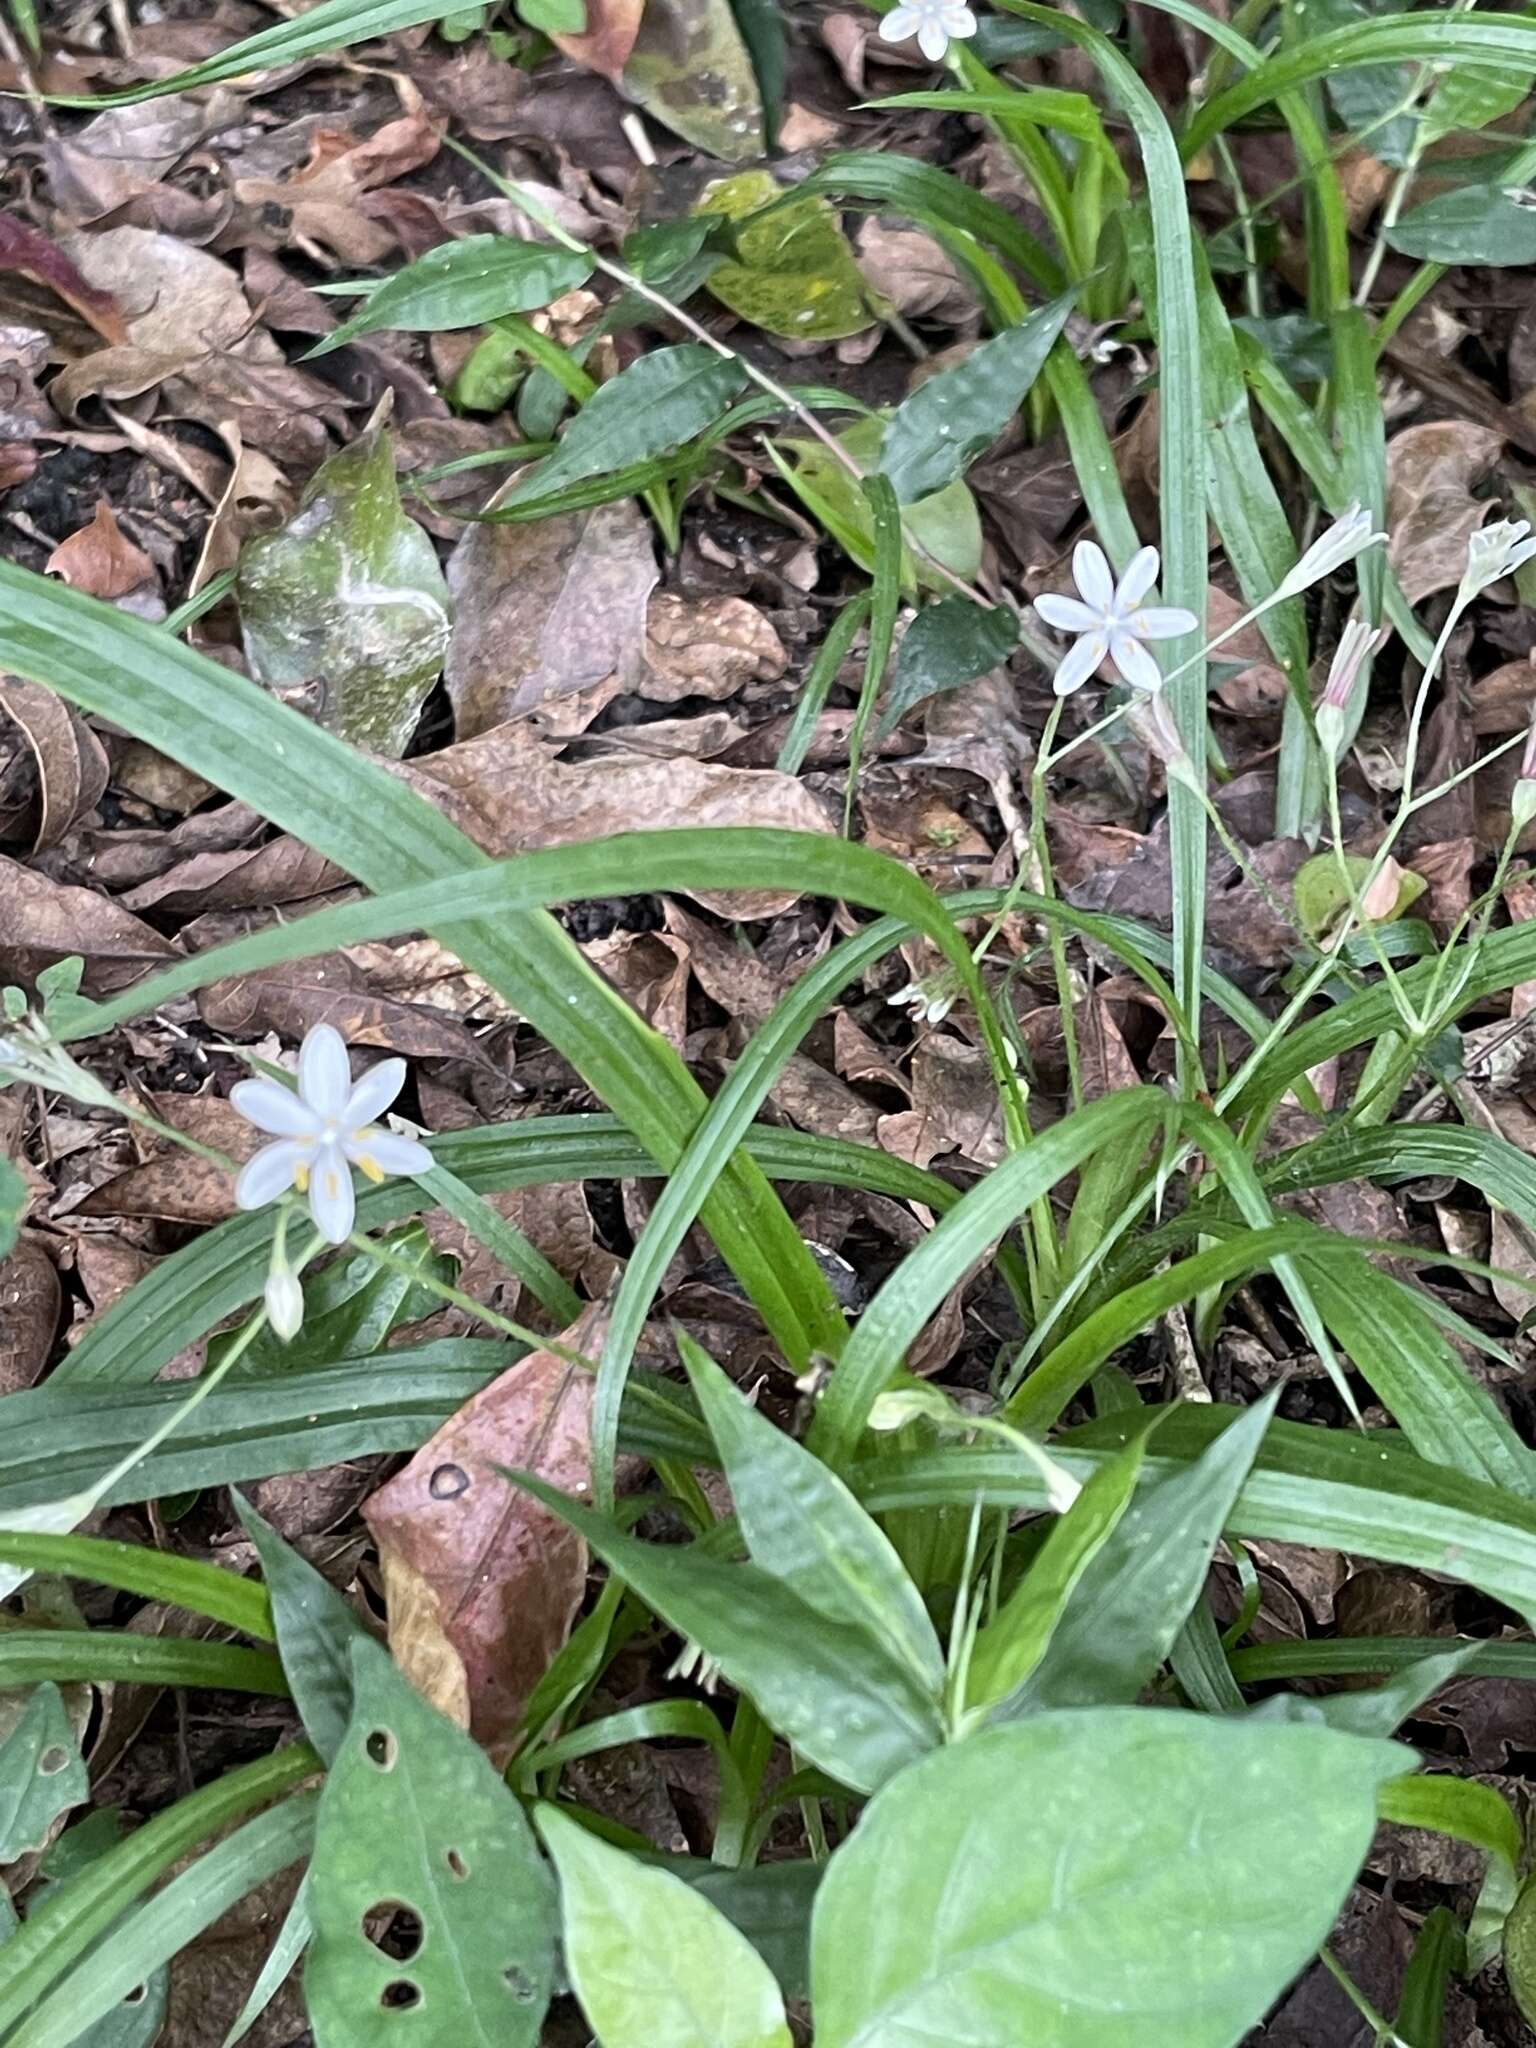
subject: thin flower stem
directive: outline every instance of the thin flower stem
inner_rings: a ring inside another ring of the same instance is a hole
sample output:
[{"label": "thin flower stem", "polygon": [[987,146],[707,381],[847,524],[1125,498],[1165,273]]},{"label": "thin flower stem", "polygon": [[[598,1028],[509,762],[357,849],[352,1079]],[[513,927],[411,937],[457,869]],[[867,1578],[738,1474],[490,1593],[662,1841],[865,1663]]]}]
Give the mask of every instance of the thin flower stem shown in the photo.
[{"label": "thin flower stem", "polygon": [[414,1261],[361,1232],[354,1231],[348,1239],[350,1245],[379,1265],[401,1273],[428,1292],[471,1315],[486,1326],[525,1344],[532,1350],[545,1351],[589,1373],[596,1373],[596,1364],[584,1354],[497,1312],[454,1287],[421,1270]]}]

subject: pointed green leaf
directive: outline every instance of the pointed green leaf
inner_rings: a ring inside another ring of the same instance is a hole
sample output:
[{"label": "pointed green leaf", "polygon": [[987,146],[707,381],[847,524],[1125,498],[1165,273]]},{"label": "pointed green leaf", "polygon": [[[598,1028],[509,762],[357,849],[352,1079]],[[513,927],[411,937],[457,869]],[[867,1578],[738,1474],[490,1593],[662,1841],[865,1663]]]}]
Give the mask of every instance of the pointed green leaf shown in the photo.
[{"label": "pointed green leaf", "polygon": [[568,425],[557,449],[501,501],[503,509],[528,499],[539,499],[572,482],[647,461],[673,449],[715,423],[746,379],[739,363],[692,342],[650,351],[600,387]]},{"label": "pointed green leaf", "polygon": [[1162,1476],[1143,1477],[1132,1503],[1082,1573],[1038,1667],[998,1711],[1007,1719],[1049,1708],[1132,1701],[1164,1661],[1205,1582],[1211,1554],[1257,1454],[1278,1399],[1279,1389],[1245,1412],[1188,1467]]},{"label": "pointed green leaf", "polygon": [[877,736],[883,737],[894,729],[908,709],[929,697],[966,684],[999,668],[1020,642],[1020,617],[1007,603],[988,609],[959,594],[923,607],[908,628],[899,649]]},{"label": "pointed green leaf", "polygon": [[351,1651],[358,1640],[370,1640],[353,1610],[336,1590],[235,1491],[231,1496],[244,1528],[255,1547],[269,1594],[283,1669],[310,1740],[328,1765],[334,1761],[346,1736],[353,1709]]},{"label": "pointed green leaf", "polygon": [[1521,192],[1515,194],[1480,181],[1425,201],[1384,231],[1387,243],[1400,253],[1421,260],[1453,265],[1506,266],[1526,267],[1536,261],[1536,212]]},{"label": "pointed green leaf", "polygon": [[920,1693],[936,1699],[944,1686],[945,1660],[925,1606],[891,1542],[833,1472],[745,1401],[716,1364],[684,1333],[678,1332],[679,1349],[703,1417],[720,1453],[742,1532],[753,1562],[830,1621],[864,1633],[875,1648],[892,1653]]},{"label": "pointed green leaf", "polygon": [[30,1206],[30,1193],[26,1182],[14,1164],[8,1159],[0,1157],[0,1258],[7,1256],[16,1244],[20,1228]]},{"label": "pointed green leaf", "polygon": [[1021,324],[979,345],[963,361],[926,379],[895,411],[886,429],[879,464],[903,504],[912,504],[962,477],[971,462],[1002,434],[1037,378],[1075,300],[1074,291],[1043,305]]},{"label": "pointed green leaf", "polygon": [[877,1796],[831,1861],[813,1909],[812,1964],[817,2048],[889,2048],[922,2042],[1028,2043],[1030,2048],[1232,2048],[1326,1937],[1373,1837],[1378,1786],[1401,1771],[1407,1751],[1335,1732],[1136,1708],[1100,1708],[1040,1716],[981,1734],[918,1763]]},{"label": "pointed green leaf", "polygon": [[504,315],[537,309],[584,283],[593,268],[592,258],[584,252],[490,233],[440,245],[369,291],[360,308],[309,352],[311,358],[326,354],[358,336],[382,330],[430,332],[478,326]]},{"label": "pointed green leaf", "polygon": [[[519,1803],[473,1741],[421,1699],[378,1645],[361,1639],[353,1647],[354,1718],[322,1792],[309,1882],[314,1931],[304,1974],[305,1999],[318,2048],[444,2048],[534,2048],[554,1981],[554,1889]],[[370,1938],[369,1929],[392,1918],[408,1931],[395,1954]]]},{"label": "pointed green leaf", "polygon": [[574,1989],[602,2048],[784,2048],[791,2048],[782,1999],[768,1966],[727,1918],[682,1879],[612,1847],[549,1805],[537,1809],[536,1823],[559,1873],[565,1961]]},{"label": "pointed green leaf", "polygon": [[717,1661],[728,1678],[751,1697],[765,1720],[815,1764],[856,1790],[869,1791],[942,1740],[942,1724],[936,1704],[896,1681],[900,1668],[860,1632],[829,1620],[755,1565],[728,1563],[692,1548],[642,1542],[525,1472],[507,1475],[568,1522],[653,1610]]}]

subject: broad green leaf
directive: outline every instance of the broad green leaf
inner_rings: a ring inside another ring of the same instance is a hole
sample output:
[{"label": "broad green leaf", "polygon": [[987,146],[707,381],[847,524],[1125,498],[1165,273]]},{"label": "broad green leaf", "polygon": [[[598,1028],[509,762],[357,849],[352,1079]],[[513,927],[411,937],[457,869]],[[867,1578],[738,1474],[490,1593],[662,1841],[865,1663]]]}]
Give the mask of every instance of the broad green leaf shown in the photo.
[{"label": "broad green leaf", "polygon": [[1536,2027],[1536,1875],[1525,1880],[1505,1924],[1503,1944],[1503,1958],[1508,1981],[1523,2016],[1532,2027]]},{"label": "broad green leaf", "polygon": [[360,335],[385,330],[431,332],[478,326],[507,314],[538,309],[585,282],[593,267],[590,255],[551,244],[524,241],[508,236],[484,234],[440,245],[369,291],[360,308],[309,352],[312,359],[330,352]]},{"label": "broad green leaf", "polygon": [[936,1700],[944,1685],[945,1659],[923,1602],[886,1535],[823,1463],[750,1405],[696,1343],[680,1332],[678,1343],[701,1412],[720,1453],[741,1530],[753,1563],[830,1621],[863,1633],[875,1647],[888,1650],[920,1692]]},{"label": "broad green leaf", "polygon": [[880,738],[895,728],[908,709],[932,696],[960,686],[992,672],[1005,662],[1019,642],[1019,617],[1008,604],[986,608],[958,594],[923,607],[902,639],[877,734]]},{"label": "broad green leaf", "polygon": [[26,1181],[10,1160],[0,1156],[0,1258],[6,1257],[16,1244],[20,1228],[30,1204],[30,1194]]},{"label": "broad green leaf", "polygon": [[970,463],[1004,431],[1041,371],[1077,295],[1069,292],[1035,311],[1024,323],[980,344],[963,361],[928,378],[897,408],[885,429],[879,466],[904,505],[915,503],[963,476]]},{"label": "broad green leaf", "polygon": [[353,1709],[352,1651],[355,1641],[368,1639],[362,1624],[342,1596],[235,1491],[232,1497],[244,1529],[255,1547],[272,1605],[283,1669],[310,1740],[327,1765],[334,1761],[346,1736]]},{"label": "broad green leaf", "polygon": [[[555,1973],[554,1889],[520,1805],[471,1738],[422,1701],[379,1645],[360,1639],[353,1647],[354,1718],[322,1792],[309,1883],[314,1930],[304,1972],[305,1997],[318,2048],[373,2048],[373,2044],[454,2044],[454,2048],[532,2048],[539,2036]],[[415,1917],[420,1943],[401,1956],[370,1938],[371,1915],[390,1920],[392,1907]]]},{"label": "broad green leaf", "polygon": [[518,0],[517,11],[519,18],[529,26],[546,35],[579,35],[586,32],[587,18],[586,0]]},{"label": "broad green leaf", "polygon": [[770,156],[778,150],[778,131],[782,113],[789,66],[788,38],[784,17],[778,0],[731,0],[732,12],[751,61],[763,106],[764,143]]},{"label": "broad green leaf", "polygon": [[235,580],[245,649],[253,677],[271,691],[318,684],[317,722],[347,741],[393,757],[403,754],[424,700],[441,671],[450,629],[449,594],[431,540],[402,510],[390,439],[381,426],[368,432],[320,466],[303,493],[298,511],[284,528],[247,543]]},{"label": "broad green leaf", "polygon": [[607,1844],[550,1805],[538,1807],[535,1820],[559,1874],[564,1960],[577,1996],[602,2048],[791,2048],[782,1999],[769,1968],[724,1915],[681,1879]]},{"label": "broad green leaf", "polygon": [[0,1747],[0,1866],[45,1846],[50,1828],[60,1815],[90,1796],[89,1777],[79,1755],[73,1730],[55,1684],[39,1684]]},{"label": "broad green leaf", "polygon": [[714,266],[705,285],[709,293],[738,316],[773,334],[811,341],[831,340],[861,332],[873,324],[880,303],[866,284],[830,203],[819,195],[797,196],[759,220],[749,218],[782,197],[783,189],[770,171],[753,169],[707,187],[695,210],[741,222],[736,239],[738,258]]},{"label": "broad green leaf", "polygon": [[[1039,1663],[1020,1688],[1003,1702],[998,1712],[1007,1719],[1049,1708],[1133,1701],[1166,1658],[1206,1580],[1211,1557],[1272,1418],[1279,1388],[1244,1413],[1190,1465],[1169,1474],[1144,1473],[1129,1506],[1083,1569]],[[1129,1427],[1146,1426],[1138,1416]]]},{"label": "broad green leaf", "polygon": [[[855,475],[820,443],[787,436],[778,444],[796,457],[785,477],[857,565],[872,572],[876,558],[873,523],[867,500]],[[980,568],[982,543],[979,515],[969,488],[960,480],[902,512],[905,534],[956,576],[971,581]],[[884,427],[879,419],[865,419],[836,438],[863,474],[876,470]],[[927,562],[913,559],[910,549],[904,551],[902,583],[907,590],[921,584],[947,590],[950,584]]]},{"label": "broad green leaf", "polygon": [[1402,1825],[1432,1830],[1484,1850],[1490,1859],[1467,1933],[1468,1968],[1475,1975],[1496,1951],[1504,1927],[1515,1905],[1525,1853],[1523,1826],[1508,1802],[1492,1785],[1441,1771],[1393,1778],[1379,1789],[1378,1816]]},{"label": "broad green leaf", "polygon": [[533,498],[542,499],[561,486],[648,460],[673,449],[714,424],[746,379],[739,364],[695,342],[650,351],[598,389],[567,427],[558,448],[502,501],[503,509]]},{"label": "broad green leaf", "polygon": [[568,1523],[653,1611],[715,1659],[732,1683],[751,1697],[766,1721],[814,1763],[857,1791],[869,1791],[942,1740],[942,1725],[936,1703],[894,1683],[891,1657],[871,1647],[864,1632],[830,1621],[754,1564],[730,1564],[693,1547],[642,1542],[525,1472],[507,1475]]},{"label": "broad green leaf", "polygon": [[142,2026],[143,2014],[131,2000],[137,1987],[250,1892],[307,1853],[313,1838],[318,1794],[301,1792],[252,1820],[210,1850],[113,1929],[26,2020],[26,2048],[65,2048],[82,2040],[93,2045],[112,2037],[82,2031],[84,2027],[107,2028],[115,2023]]},{"label": "broad green leaf", "polygon": [[[995,1616],[977,1634],[967,1673],[967,1706],[973,1710],[985,1710],[1004,1700],[1027,1680],[1037,1668],[1086,1570],[1108,1541],[1131,1502],[1141,1473],[1147,1434],[1145,1430],[1090,1478],[1066,1513],[1057,1518],[1017,1587]],[[1162,1419],[1155,1413],[1147,1418],[1147,1431]]]},{"label": "broad green leaf", "polygon": [[771,1968],[786,1998],[803,2000],[809,1997],[809,1933],[811,1906],[824,1865],[808,1860],[784,1861],[734,1869],[696,1859],[671,1857],[657,1860],[695,1888],[740,1931]]},{"label": "broad green leaf", "polygon": [[1421,260],[1453,265],[1525,267],[1536,261],[1536,210],[1525,191],[1514,192],[1478,182],[1441,194],[1410,210],[1386,231],[1386,241],[1397,252]]},{"label": "broad green leaf", "polygon": [[1233,2048],[1326,1937],[1373,1837],[1378,1785],[1401,1772],[1407,1751],[1339,1733],[1144,1709],[1099,1707],[990,1730],[918,1763],[871,1801],[851,1839],[834,1853],[813,1910],[812,1962],[817,2048],[888,2048],[918,2042],[1028,2043],[1031,2048]]},{"label": "broad green leaf", "polygon": [[1531,91],[1531,74],[1528,68],[1512,67],[1502,74],[1476,65],[1458,64],[1443,75],[1419,117],[1419,144],[1421,153],[1452,134],[1476,132],[1516,110]]}]

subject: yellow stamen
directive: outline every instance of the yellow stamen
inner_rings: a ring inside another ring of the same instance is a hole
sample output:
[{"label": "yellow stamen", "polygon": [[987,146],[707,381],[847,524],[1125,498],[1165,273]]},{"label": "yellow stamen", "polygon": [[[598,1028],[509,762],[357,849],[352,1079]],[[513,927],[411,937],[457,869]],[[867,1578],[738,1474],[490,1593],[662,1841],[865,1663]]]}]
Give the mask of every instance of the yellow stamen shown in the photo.
[{"label": "yellow stamen", "polygon": [[386,1177],[383,1170],[372,1157],[366,1154],[360,1154],[355,1161],[367,1179],[376,1184],[382,1184]]},{"label": "yellow stamen", "polygon": [[308,1192],[310,1177],[310,1171],[307,1165],[300,1165],[295,1168],[294,1184],[298,1192],[302,1195]]}]

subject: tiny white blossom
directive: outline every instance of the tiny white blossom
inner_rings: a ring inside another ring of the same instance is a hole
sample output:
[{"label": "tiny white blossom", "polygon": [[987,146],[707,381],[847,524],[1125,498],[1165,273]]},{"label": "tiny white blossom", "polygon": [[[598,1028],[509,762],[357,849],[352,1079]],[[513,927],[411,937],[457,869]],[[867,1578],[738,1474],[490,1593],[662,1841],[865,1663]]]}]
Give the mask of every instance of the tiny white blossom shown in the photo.
[{"label": "tiny white blossom", "polygon": [[1469,540],[1467,565],[1457,595],[1465,603],[1493,583],[1513,572],[1536,554],[1536,536],[1531,535],[1530,522],[1498,521],[1473,533]]},{"label": "tiny white blossom", "polygon": [[294,1186],[307,1193],[315,1228],[333,1245],[345,1242],[354,1224],[355,1198],[350,1168],[354,1163],[375,1183],[389,1174],[413,1175],[430,1169],[432,1157],[419,1141],[381,1129],[375,1120],[390,1106],[405,1080],[406,1062],[398,1058],[383,1061],[353,1086],[346,1045],[333,1027],[324,1023],[307,1032],[300,1048],[296,1092],[265,1078],[237,1083],[229,1098],[241,1115],[279,1141],[263,1148],[242,1168],[235,1184],[235,1203],[246,1210],[261,1207]]},{"label": "tiny white blossom", "polygon": [[1297,595],[1353,559],[1367,548],[1385,541],[1385,532],[1373,531],[1372,514],[1356,501],[1316,539],[1282,580],[1275,593],[1276,599]]},{"label": "tiny white blossom", "polygon": [[922,54],[932,63],[944,59],[950,40],[967,40],[977,33],[976,17],[964,0],[905,0],[882,18],[879,31],[881,39],[895,44],[916,37]]},{"label": "tiny white blossom", "polygon": [[1055,693],[1066,696],[1088,681],[1108,653],[1125,682],[1148,693],[1159,690],[1164,679],[1157,661],[1144,642],[1178,638],[1200,625],[1194,613],[1179,607],[1145,607],[1140,603],[1156,581],[1161,561],[1157,548],[1142,547],[1115,583],[1105,554],[1094,542],[1082,541],[1073,550],[1073,575],[1081,600],[1048,593],[1035,600],[1034,609],[1053,628],[1080,636],[1055,671]]}]

